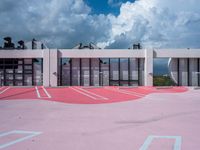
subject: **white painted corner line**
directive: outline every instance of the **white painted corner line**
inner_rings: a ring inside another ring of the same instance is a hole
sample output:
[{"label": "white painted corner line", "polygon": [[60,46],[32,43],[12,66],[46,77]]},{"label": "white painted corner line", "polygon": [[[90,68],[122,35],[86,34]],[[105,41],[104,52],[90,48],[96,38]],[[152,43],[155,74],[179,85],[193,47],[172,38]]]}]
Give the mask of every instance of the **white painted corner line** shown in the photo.
[{"label": "white painted corner line", "polygon": [[6,143],[0,144],[0,149],[3,149],[18,143],[29,139],[35,136],[37,136],[41,134],[42,134],[42,132],[28,131],[16,130],[11,131],[2,133],[0,133],[0,138],[8,136],[12,134],[24,134],[25,136],[12,141]]},{"label": "white painted corner line", "polygon": [[167,139],[174,139],[175,141],[173,148],[173,150],[181,150],[181,143],[182,137],[180,136],[156,136],[150,135],[152,136],[148,136],[143,145],[141,146],[139,150],[148,150],[149,147],[153,140],[157,138],[158,140],[158,138]]}]

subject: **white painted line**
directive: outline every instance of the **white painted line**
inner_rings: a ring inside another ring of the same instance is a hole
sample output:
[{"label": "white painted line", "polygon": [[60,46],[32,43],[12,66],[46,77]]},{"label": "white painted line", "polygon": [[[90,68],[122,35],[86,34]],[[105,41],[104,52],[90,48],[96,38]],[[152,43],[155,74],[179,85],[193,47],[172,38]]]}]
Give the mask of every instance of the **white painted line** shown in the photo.
[{"label": "white painted line", "polygon": [[[15,144],[16,144],[25,140],[27,140],[35,136],[37,136],[41,134],[43,132],[28,131],[15,130],[7,132],[0,134],[0,136],[1,138],[12,134],[24,134],[27,136],[19,138],[13,141],[8,142],[6,143],[0,144],[0,149],[3,149]],[[26,135],[27,134],[29,135]]]},{"label": "white painted line", "polygon": [[94,93],[81,88],[78,90],[82,90],[82,91],[95,96],[100,98],[101,99],[108,100],[108,98],[102,96]]},{"label": "white painted line", "polygon": [[146,96],[148,94],[144,94],[132,91],[122,90],[118,90],[121,91],[131,93],[132,93],[139,96]]},{"label": "white painted line", "polygon": [[96,100],[98,99],[94,97],[79,90],[73,87],[68,87],[79,93],[91,98]]},{"label": "white painted line", "polygon": [[51,98],[51,96],[49,94],[46,90],[46,89],[43,88],[45,87],[42,88],[47,96],[48,97],[41,97],[41,95],[39,91],[37,86],[35,86],[36,91],[38,98]]},{"label": "white painted line", "polygon": [[44,87],[42,87],[45,93],[48,97],[49,98],[51,98],[51,96]]},{"label": "white painted line", "polygon": [[116,89],[111,89],[107,87],[104,87],[107,89],[111,91],[113,91],[125,94],[139,97],[144,97],[140,95],[140,96],[127,91],[124,91]]},{"label": "white painted line", "polygon": [[8,90],[9,89],[11,88],[9,87],[0,92],[0,94],[2,94]]},{"label": "white painted line", "polygon": [[175,144],[174,142],[173,150],[181,150],[181,141],[182,137],[180,136],[148,136],[148,138],[147,138],[142,146],[139,150],[147,150],[154,139],[158,138],[167,139],[175,139]]},{"label": "white painted line", "polygon": [[38,98],[41,98],[40,94],[36,85],[35,88]]},{"label": "white painted line", "polygon": [[149,91],[157,91],[155,89],[148,87],[138,87],[141,89]]}]

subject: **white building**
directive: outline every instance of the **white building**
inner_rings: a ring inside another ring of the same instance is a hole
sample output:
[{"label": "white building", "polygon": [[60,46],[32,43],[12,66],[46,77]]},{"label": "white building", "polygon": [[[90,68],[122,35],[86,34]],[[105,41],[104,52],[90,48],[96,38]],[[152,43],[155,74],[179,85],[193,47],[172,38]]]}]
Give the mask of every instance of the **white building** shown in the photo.
[{"label": "white building", "polygon": [[138,86],[142,85],[149,86],[153,86],[153,58],[171,58],[169,62],[169,68],[171,77],[177,85],[200,86],[200,49],[142,49],[138,50],[128,49],[100,49],[92,45],[80,47],[80,45],[72,49],[48,49],[41,43],[29,44],[31,46],[24,46],[28,49],[6,49],[2,48],[0,51],[0,71],[1,85],[26,86],[38,85],[51,86],[107,86],[111,85],[130,86]]}]

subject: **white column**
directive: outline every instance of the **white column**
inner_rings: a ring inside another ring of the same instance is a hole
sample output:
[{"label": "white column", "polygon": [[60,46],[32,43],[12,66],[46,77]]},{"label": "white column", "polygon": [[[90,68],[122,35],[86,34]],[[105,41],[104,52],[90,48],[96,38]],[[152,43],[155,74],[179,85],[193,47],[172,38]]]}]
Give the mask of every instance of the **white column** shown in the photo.
[{"label": "white column", "polygon": [[146,49],[145,52],[145,69],[144,74],[145,86],[153,86],[153,50],[151,49]]},{"label": "white column", "polygon": [[50,69],[50,58],[49,60],[50,54],[50,50],[48,49],[44,49],[43,52],[43,86],[47,86],[46,87],[50,86],[50,79],[49,75]]},{"label": "white column", "polygon": [[50,58],[49,62],[50,61],[49,65],[50,63],[50,68],[49,66],[50,70],[49,74],[50,80],[50,85],[48,86],[55,87],[59,84],[57,84],[58,78],[58,50],[56,49],[51,49],[50,51],[50,55],[49,60]]}]

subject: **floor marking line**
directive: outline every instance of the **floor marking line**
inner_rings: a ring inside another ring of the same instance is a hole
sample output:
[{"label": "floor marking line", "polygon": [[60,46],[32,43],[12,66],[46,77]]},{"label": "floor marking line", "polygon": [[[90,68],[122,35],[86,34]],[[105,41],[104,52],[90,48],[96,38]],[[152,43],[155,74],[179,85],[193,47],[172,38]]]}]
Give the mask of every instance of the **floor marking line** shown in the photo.
[{"label": "floor marking line", "polygon": [[8,90],[9,89],[11,88],[9,87],[7,87],[7,88],[0,92],[0,94],[2,94]]},{"label": "floor marking line", "polygon": [[47,96],[43,97],[41,95],[37,86],[35,86],[36,91],[38,98],[51,98],[51,97],[48,93],[44,88],[42,88],[45,93]]},{"label": "floor marking line", "polygon": [[144,94],[132,91],[123,90],[119,89],[119,91],[122,91],[131,93],[135,94],[139,96],[146,96],[146,94]]},{"label": "floor marking line", "polygon": [[81,91],[75,88],[72,87],[68,87],[79,93],[86,96],[91,98],[97,100],[96,98],[92,96]]},{"label": "floor marking line", "polygon": [[48,97],[49,98],[51,98],[51,95],[47,92],[46,88],[42,87],[45,93]]},{"label": "floor marking line", "polygon": [[101,99],[108,100],[108,98],[102,96],[94,93],[81,88],[78,90],[81,90],[87,93],[95,96],[100,98]]},{"label": "floor marking line", "polygon": [[38,98],[41,98],[40,94],[36,85],[35,88]]},{"label": "floor marking line", "polygon": [[148,136],[144,143],[140,148],[139,150],[147,150],[149,146],[155,138],[159,138],[170,139],[175,139],[175,144],[174,142],[173,150],[181,150],[181,141],[182,137],[180,136],[156,136],[150,135],[152,136]]},{"label": "floor marking line", "polygon": [[141,89],[149,91],[157,91],[155,89],[146,87],[138,87]]},{"label": "floor marking line", "polygon": [[108,88],[108,90],[117,92],[129,95],[140,97],[141,97],[143,96],[138,96],[135,94],[128,92],[115,89],[111,89],[106,87],[107,90]]},{"label": "floor marking line", "polygon": [[19,138],[13,141],[5,143],[0,145],[0,149],[2,149],[18,143],[31,138],[38,135],[42,134],[42,132],[28,131],[16,130],[12,130],[14,131],[4,132],[6,133],[1,133],[0,136],[1,137],[7,136],[13,134],[31,134],[21,138]]}]

